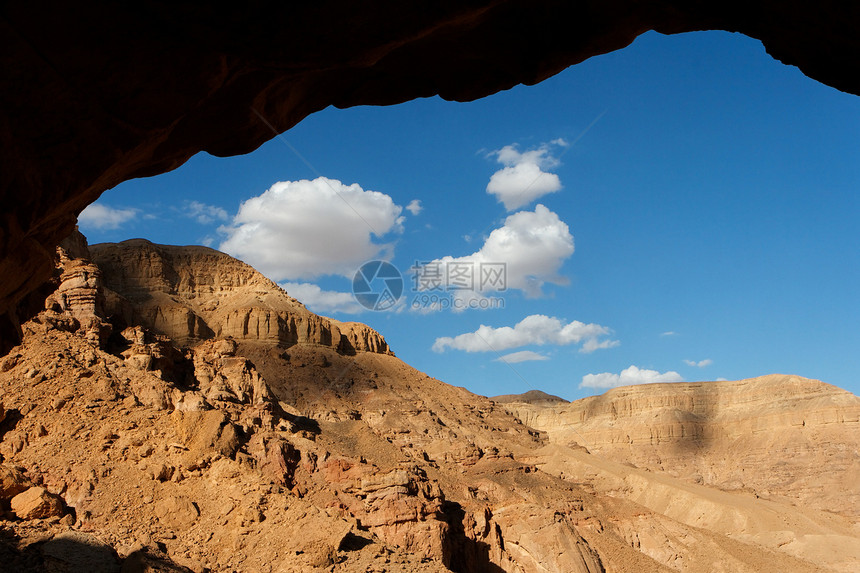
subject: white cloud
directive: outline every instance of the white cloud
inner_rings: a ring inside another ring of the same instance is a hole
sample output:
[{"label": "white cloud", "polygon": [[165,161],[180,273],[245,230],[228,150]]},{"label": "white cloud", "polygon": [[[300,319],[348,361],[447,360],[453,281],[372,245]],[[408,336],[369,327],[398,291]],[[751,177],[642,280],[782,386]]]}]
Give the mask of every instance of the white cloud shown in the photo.
[{"label": "white cloud", "polygon": [[548,356],[532,351],[519,351],[499,357],[494,361],[505,362],[511,364],[529,361],[542,361],[549,360]]},{"label": "white cloud", "polygon": [[[479,251],[464,257],[447,256],[424,265],[418,276],[419,285],[425,269],[440,269],[444,281],[456,268],[471,268],[473,277],[472,290],[466,289],[458,292],[461,297],[486,295],[490,291],[517,289],[532,297],[541,296],[544,283],[567,284],[568,280],[559,274],[559,270],[565,260],[574,253],[574,240],[567,225],[553,212],[539,203],[533,211],[522,211],[508,216],[503,226],[492,231]],[[504,280],[500,282],[481,281],[483,268],[500,270],[504,264]]]},{"label": "white cloud", "polygon": [[420,214],[423,209],[423,207],[420,200],[414,199],[404,208],[408,211],[414,216]]},{"label": "white cloud", "polygon": [[113,230],[134,219],[138,216],[139,210],[134,208],[122,209],[115,208],[99,203],[93,203],[88,206],[82,211],[78,217],[78,223],[81,227],[86,229],[107,230]]},{"label": "white cloud", "polygon": [[674,331],[668,331],[661,333],[660,337],[661,336],[674,336],[678,334]]},{"label": "white cloud", "polygon": [[605,340],[599,341],[595,338],[590,338],[585,342],[580,350],[583,353],[590,353],[598,349],[606,349],[615,347],[620,345],[620,341],[607,339]]},{"label": "white cloud", "polygon": [[376,191],[365,191],[358,184],[346,185],[336,180],[320,177],[312,181],[307,180],[278,182],[265,192],[242,203],[231,225],[218,229],[228,237],[219,245],[221,250],[245,261],[273,280],[304,279],[329,274],[351,276],[362,263],[375,259],[391,259],[394,244],[377,243],[373,240],[392,232],[402,232],[402,207],[396,205],[390,196]]},{"label": "white cloud", "polygon": [[588,374],[583,377],[579,388],[607,389],[622,386],[641,384],[665,382],[682,382],[683,378],[676,371],[670,371],[662,373],[655,370],[641,369],[634,365],[632,365],[618,374],[609,373],[593,374]]},{"label": "white cloud", "polygon": [[718,377],[714,380],[717,381],[728,381],[728,379],[723,377]]},{"label": "white cloud", "polygon": [[357,314],[366,310],[355,299],[352,293],[324,290],[316,284],[308,283],[287,282],[279,284],[287,293],[307,306],[310,310],[320,313],[334,313]]},{"label": "white cloud", "polygon": [[194,219],[201,224],[209,224],[218,221],[227,221],[229,216],[226,210],[220,207],[209,205],[196,201],[189,201],[185,203],[183,211],[184,215]]},{"label": "white cloud", "polygon": [[689,366],[697,367],[700,368],[704,368],[714,363],[711,359],[705,359],[697,362],[697,361],[686,359],[682,361]]},{"label": "white cloud", "polygon": [[592,323],[586,324],[576,320],[566,324],[557,318],[538,314],[527,316],[513,327],[506,326],[497,328],[482,325],[474,332],[461,334],[455,337],[439,337],[434,343],[432,349],[437,352],[443,352],[449,348],[469,352],[501,351],[529,345],[566,345],[584,343],[579,352],[588,353],[599,347],[609,347],[598,344],[586,346],[591,341],[610,334],[611,330],[607,327]]},{"label": "white cloud", "polygon": [[495,195],[498,201],[504,204],[505,208],[509,211],[522,207],[549,193],[559,191],[562,187],[559,177],[555,174],[544,171],[560,165],[558,159],[551,154],[552,146],[566,146],[567,142],[559,138],[547,144],[543,144],[537,148],[520,153],[514,144],[506,146],[489,154],[497,159],[504,167],[492,175],[486,189],[488,193]]}]

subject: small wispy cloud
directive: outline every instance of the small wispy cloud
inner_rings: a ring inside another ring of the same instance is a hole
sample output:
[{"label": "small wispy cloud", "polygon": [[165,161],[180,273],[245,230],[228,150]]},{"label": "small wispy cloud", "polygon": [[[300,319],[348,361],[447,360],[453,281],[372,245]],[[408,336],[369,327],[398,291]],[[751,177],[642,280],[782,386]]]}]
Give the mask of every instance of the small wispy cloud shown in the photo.
[{"label": "small wispy cloud", "polygon": [[423,209],[423,207],[420,200],[414,199],[407,205],[406,205],[405,209],[410,212],[414,216],[415,216],[421,213]]},{"label": "small wispy cloud", "polygon": [[661,334],[660,336],[668,337],[669,336],[676,336],[678,333],[674,331],[666,331],[662,333]]},{"label": "small wispy cloud", "polygon": [[616,347],[620,345],[620,341],[607,339],[598,341],[596,338],[589,338],[583,345],[579,352],[587,354],[599,349],[606,349]]},{"label": "small wispy cloud", "polygon": [[221,207],[210,205],[197,201],[186,201],[182,212],[186,217],[193,218],[200,224],[206,225],[217,221],[226,222],[229,218],[227,211]]},{"label": "small wispy cloud", "polygon": [[111,207],[101,203],[93,203],[84,209],[78,217],[78,223],[82,229],[109,230],[114,230],[138,217],[141,210],[134,208],[128,208],[124,209]]},{"label": "small wispy cloud", "polygon": [[504,362],[511,364],[519,363],[529,361],[544,361],[549,360],[548,356],[532,351],[520,351],[501,356],[493,361]]},{"label": "small wispy cloud", "polygon": [[710,359],[704,359],[699,361],[684,359],[683,362],[689,366],[703,368],[713,364],[713,361]]},{"label": "small wispy cloud", "polygon": [[616,341],[598,340],[611,334],[610,328],[593,323],[588,324],[578,321],[564,322],[557,318],[537,314],[528,316],[513,326],[493,327],[482,325],[474,332],[460,334],[454,337],[438,337],[431,348],[436,352],[443,352],[450,349],[472,352],[504,351],[509,349],[531,345],[555,345],[559,346],[581,344],[580,352],[589,353],[599,348],[607,348],[617,345]]},{"label": "small wispy cloud", "polygon": [[327,313],[359,314],[365,310],[356,300],[352,293],[324,290],[316,284],[301,282],[288,282],[279,284],[288,294],[301,302],[314,312]]}]

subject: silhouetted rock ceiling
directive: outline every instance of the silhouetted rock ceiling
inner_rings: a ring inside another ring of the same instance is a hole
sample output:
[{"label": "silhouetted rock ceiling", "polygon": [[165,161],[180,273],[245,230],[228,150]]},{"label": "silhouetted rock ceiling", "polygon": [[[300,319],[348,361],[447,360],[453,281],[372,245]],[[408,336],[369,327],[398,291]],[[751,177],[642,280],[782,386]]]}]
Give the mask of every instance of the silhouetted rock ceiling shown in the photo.
[{"label": "silhouetted rock ceiling", "polygon": [[752,0],[736,6],[717,1],[575,0],[388,0],[376,2],[254,2],[204,5],[164,2],[18,2],[0,8],[0,59],[4,78],[0,98],[0,130],[3,216],[0,220],[0,311],[11,308],[49,276],[55,244],[72,231],[78,213],[104,191],[125,180],[170,171],[201,150],[221,156],[247,153],[303,118],[328,106],[387,105],[437,94],[448,100],[474,100],[521,83],[534,84],[592,56],[625,47],[646,30],[673,33],[711,29],[735,31],[760,39],[775,58],[798,67],[808,76],[849,93],[860,94],[858,2]]}]

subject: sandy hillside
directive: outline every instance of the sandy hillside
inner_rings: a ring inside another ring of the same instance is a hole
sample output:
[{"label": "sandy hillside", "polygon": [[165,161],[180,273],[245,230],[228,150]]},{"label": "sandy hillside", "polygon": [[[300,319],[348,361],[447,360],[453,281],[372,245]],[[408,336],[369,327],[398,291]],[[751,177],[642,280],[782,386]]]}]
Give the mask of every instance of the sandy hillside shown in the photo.
[{"label": "sandy hillside", "polygon": [[[244,263],[204,247],[164,247],[140,240],[89,248],[79,234],[63,244],[43,312],[24,326],[25,341],[0,361],[0,505],[0,563],[13,571],[462,571],[466,572],[671,571],[853,571],[860,567],[860,533],[856,524],[856,397],[815,381],[794,381],[808,398],[764,404],[754,396],[772,394],[783,379],[737,382],[749,391],[743,401],[726,398],[738,390],[698,391],[679,386],[636,387],[622,409],[607,396],[568,404],[545,394],[495,401],[428,377],[396,358],[381,335],[366,326],[320,318]],[[742,459],[743,479],[730,469]],[[678,438],[698,435],[691,445]]]}]

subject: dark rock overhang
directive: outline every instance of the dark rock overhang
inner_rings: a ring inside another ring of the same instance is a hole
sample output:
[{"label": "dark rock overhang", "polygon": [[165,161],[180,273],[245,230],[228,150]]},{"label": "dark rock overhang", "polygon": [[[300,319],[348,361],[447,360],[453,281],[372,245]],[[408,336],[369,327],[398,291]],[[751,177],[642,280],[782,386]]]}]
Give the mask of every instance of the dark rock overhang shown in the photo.
[{"label": "dark rock overhang", "polygon": [[[648,29],[668,34],[713,29],[740,32],[761,40],[774,58],[800,68],[807,76],[849,93],[860,94],[859,4],[822,0],[818,2],[755,0],[736,5],[712,1],[668,0],[529,0],[435,1],[201,4],[160,2],[114,3],[18,2],[0,7],[0,62],[4,81],[0,93],[0,195],[4,211],[0,224],[0,312],[13,308],[50,275],[55,245],[73,230],[77,215],[103,192],[126,180],[173,170],[199,151],[225,156],[247,153],[308,115],[329,106],[388,105],[435,95],[458,101],[474,100],[520,84],[535,84],[589,57],[623,48]],[[15,329],[14,311],[10,322],[0,329]]]}]

